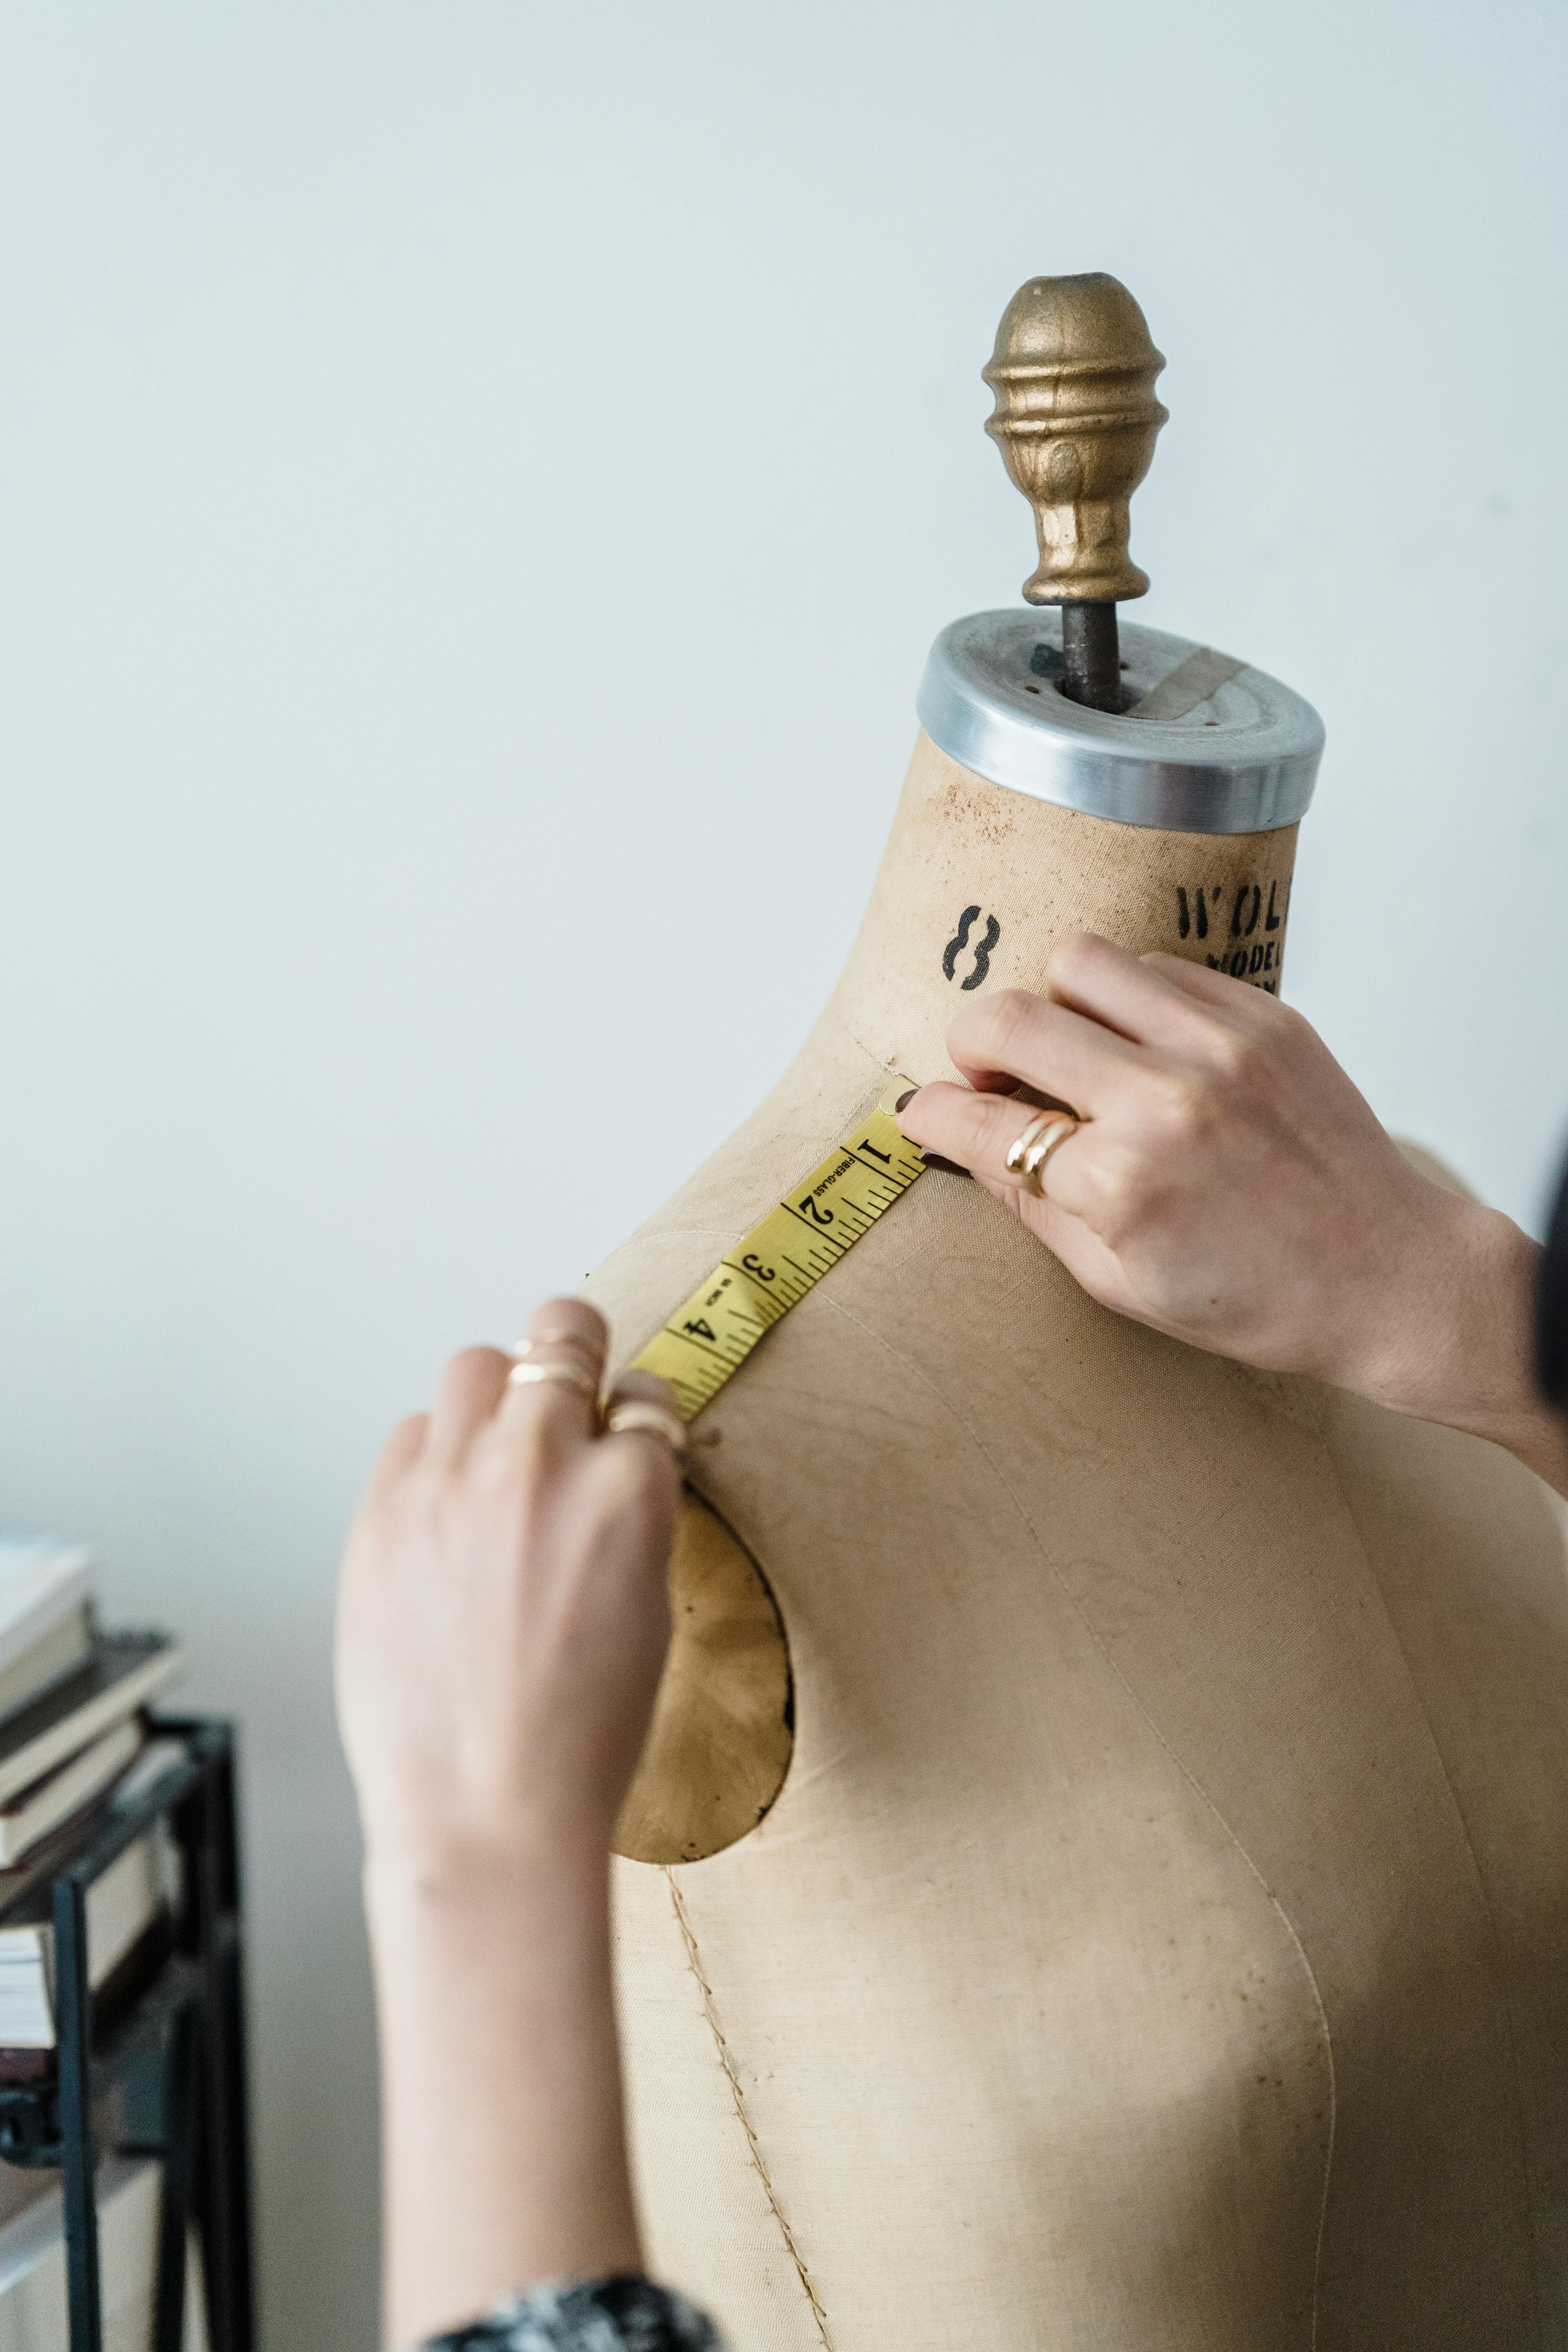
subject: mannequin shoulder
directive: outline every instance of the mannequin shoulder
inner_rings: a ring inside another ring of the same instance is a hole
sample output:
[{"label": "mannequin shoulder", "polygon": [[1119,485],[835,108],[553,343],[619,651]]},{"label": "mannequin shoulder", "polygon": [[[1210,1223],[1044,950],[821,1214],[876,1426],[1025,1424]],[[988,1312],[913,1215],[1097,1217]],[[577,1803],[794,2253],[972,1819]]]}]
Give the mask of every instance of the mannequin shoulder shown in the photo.
[{"label": "mannequin shoulder", "polygon": [[798,1176],[814,1169],[887,1084],[888,1074],[862,1049],[817,1031],[789,1072],[745,1120],[668,1199],[589,1274],[580,1293],[603,1311],[611,1326],[613,1362],[632,1354],[733,1244],[773,1210]]}]

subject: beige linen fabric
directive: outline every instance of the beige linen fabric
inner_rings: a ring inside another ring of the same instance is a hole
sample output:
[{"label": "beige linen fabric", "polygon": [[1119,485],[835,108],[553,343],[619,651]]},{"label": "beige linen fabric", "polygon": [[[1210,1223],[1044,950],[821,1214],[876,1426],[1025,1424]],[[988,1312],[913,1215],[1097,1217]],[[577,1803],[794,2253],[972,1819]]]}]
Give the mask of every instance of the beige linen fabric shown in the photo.
[{"label": "beige linen fabric", "polygon": [[[1568,2345],[1568,1593],[1561,1520],[1534,1479],[1493,1448],[1187,1349],[1104,1312],[978,1186],[932,1171],[785,1321],[694,1427],[693,1477],[762,1564],[784,1614],[796,1680],[796,1747],[783,1794],[754,1833],[689,1866],[616,1865],[618,1967],[635,2155],[654,2264],[711,2307],[738,2352],[934,2352],[979,2347],[1175,2352],[1442,2351]],[[801,1060],[750,1122],[590,1283],[623,1357],[901,1068],[930,1078],[973,956],[942,965],[960,912],[977,903],[999,929],[984,985],[1036,984],[1054,938],[1089,923],[1137,945],[1213,952],[1215,921],[1285,900],[1294,835],[1217,842],[1134,832],[1024,801],[961,771],[921,739],[862,940]]]}]

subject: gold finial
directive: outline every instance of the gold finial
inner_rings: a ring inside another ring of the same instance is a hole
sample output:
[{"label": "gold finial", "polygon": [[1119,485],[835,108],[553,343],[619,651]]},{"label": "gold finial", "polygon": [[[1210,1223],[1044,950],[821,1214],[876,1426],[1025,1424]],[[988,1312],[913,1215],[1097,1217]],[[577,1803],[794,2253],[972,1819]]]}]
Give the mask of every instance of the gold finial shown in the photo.
[{"label": "gold finial", "polygon": [[1017,291],[1002,317],[994,354],[983,375],[995,394],[995,409],[985,428],[998,443],[1010,478],[1030,500],[1035,513],[1041,562],[1022,593],[1033,604],[1112,603],[1142,595],[1151,583],[1129,557],[1129,499],[1150,468],[1157,432],[1169,414],[1153,395],[1153,383],[1163,364],[1137,302],[1116,278],[1097,273],[1031,279]]}]

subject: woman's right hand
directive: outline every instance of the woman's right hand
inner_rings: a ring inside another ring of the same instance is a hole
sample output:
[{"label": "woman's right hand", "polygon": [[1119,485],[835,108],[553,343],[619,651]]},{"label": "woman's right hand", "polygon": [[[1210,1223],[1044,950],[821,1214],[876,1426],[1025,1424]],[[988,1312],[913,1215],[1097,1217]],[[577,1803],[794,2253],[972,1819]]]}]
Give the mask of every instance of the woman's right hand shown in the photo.
[{"label": "woman's right hand", "polygon": [[[573,1851],[604,1861],[613,1824],[645,1738],[669,1632],[664,1577],[681,1482],[671,1445],[645,1432],[600,1434],[597,1404],[607,1335],[601,1317],[583,1301],[551,1300],[531,1317],[524,1382],[514,1380],[512,1360],[492,1348],[468,1349],[447,1367],[433,1412],[405,1422],[391,1437],[349,1537],[341,1585],[337,1656],[339,1722],[359,1795],[369,1864]],[[611,1402],[638,1396],[679,1423],[668,1384],[631,1371],[618,1380]]]},{"label": "woman's right hand", "polygon": [[609,1945],[609,1846],[615,1820],[643,1747],[668,1636],[666,1566],[679,1495],[679,1422],[667,1384],[630,1371],[614,1383],[608,1411],[635,1398],[648,1429],[602,1432],[598,1403],[606,1339],[603,1319],[581,1301],[557,1298],[537,1311],[518,1362],[492,1349],[468,1349],[447,1368],[433,1412],[403,1423],[390,1441],[351,1532],[342,1576],[336,1664],[341,1728],[359,1795],[366,1851],[365,1891],[381,2031],[387,2320],[391,2341],[416,2341],[547,2278],[607,2276],[642,2268],[623,2130]]}]

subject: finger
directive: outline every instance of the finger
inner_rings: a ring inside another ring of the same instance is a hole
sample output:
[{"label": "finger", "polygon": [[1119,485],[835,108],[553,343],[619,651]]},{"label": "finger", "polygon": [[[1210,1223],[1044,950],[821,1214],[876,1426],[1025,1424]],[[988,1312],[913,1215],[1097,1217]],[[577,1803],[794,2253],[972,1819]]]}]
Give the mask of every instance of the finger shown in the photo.
[{"label": "finger", "polygon": [[582,1441],[596,1433],[607,1328],[597,1310],[578,1299],[556,1297],[533,1311],[508,1376],[506,1395],[497,1417],[503,1436],[527,1432]]},{"label": "finger", "polygon": [[1100,1022],[1049,1001],[1017,991],[1005,991],[960,1013],[950,1027],[946,1045],[954,1066],[982,1091],[995,1091],[998,1073],[1007,1073],[1015,1084],[1021,1080],[1087,1114],[1098,1114],[1141,1066],[1141,1049]]},{"label": "finger", "polygon": [[546,1301],[533,1310],[515,1352],[520,1357],[572,1357],[601,1374],[608,1340],[608,1330],[603,1316],[587,1302],[573,1297],[559,1297]]},{"label": "finger", "polygon": [[605,1444],[635,1443],[657,1447],[678,1471],[686,1451],[687,1431],[673,1385],[656,1375],[630,1369],[616,1376],[605,1402]]},{"label": "finger", "polygon": [[1135,956],[1098,934],[1084,933],[1064,942],[1053,950],[1046,968],[1047,992],[1052,1001],[1101,1024],[1133,1043],[1157,1046],[1181,1043],[1192,1026],[1192,994],[1175,984],[1163,967],[1178,959]]},{"label": "finger", "polygon": [[992,1095],[980,1095],[955,1086],[939,1082],[920,1090],[900,1116],[901,1129],[921,1147],[954,1161],[992,1186],[1039,1195],[1023,1174],[1006,1168],[1010,1148],[1038,1124],[1041,1143],[1056,1129],[1068,1129],[1051,1147],[1044,1168],[1072,1148],[1074,1121],[1070,1114],[1041,1113],[1035,1106]]},{"label": "finger", "polygon": [[369,1482],[369,1494],[374,1496],[395,1482],[418,1459],[426,1443],[430,1419],[429,1413],[419,1413],[405,1418],[394,1428],[382,1451]]},{"label": "finger", "polygon": [[1156,951],[1141,960],[1147,965],[1157,970],[1167,984],[1189,999],[1220,1011],[1245,1013],[1261,1003],[1274,1004],[1279,1001],[1268,992],[1228,974],[1169,953]]},{"label": "finger", "polygon": [[568,1296],[550,1298],[534,1309],[529,1318],[525,1334],[531,1341],[567,1333],[596,1348],[602,1356],[607,1342],[607,1327],[601,1312],[585,1300]]},{"label": "finger", "polygon": [[491,1419],[504,1389],[511,1360],[495,1347],[474,1347],[460,1351],[447,1366],[438,1388],[425,1442],[425,1456],[435,1464],[448,1467],[462,1458],[479,1429]]},{"label": "finger", "polygon": [[607,1392],[606,1408],[619,1397],[634,1398],[663,1406],[679,1420],[680,1416],[678,1394],[672,1383],[659,1376],[631,1366],[616,1374]]}]

